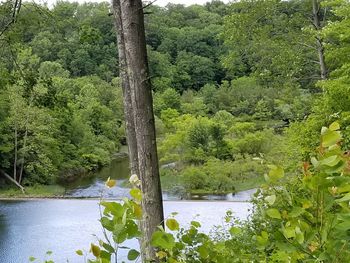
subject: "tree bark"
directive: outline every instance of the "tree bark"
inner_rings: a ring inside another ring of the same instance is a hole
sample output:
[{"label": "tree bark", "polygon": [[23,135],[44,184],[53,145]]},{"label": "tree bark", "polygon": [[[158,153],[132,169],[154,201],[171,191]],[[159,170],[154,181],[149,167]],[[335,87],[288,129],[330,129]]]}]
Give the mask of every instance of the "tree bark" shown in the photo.
[{"label": "tree bark", "polygon": [[324,53],[324,48],[321,36],[320,37],[319,33],[322,29],[320,18],[320,4],[318,0],[312,0],[312,8],[313,8],[312,12],[313,20],[313,24],[317,32],[316,39],[317,50],[319,59],[320,69],[321,74],[320,76],[322,80],[326,80],[328,76],[328,71],[326,65]]},{"label": "tree bark", "polygon": [[2,170],[0,170],[1,175],[2,174],[9,180],[21,189],[22,193],[25,193],[25,190],[23,186],[22,186],[15,180],[9,175]]},{"label": "tree bark", "polygon": [[16,182],[17,180],[17,167],[18,151],[18,136],[17,121],[15,124],[14,138],[15,136],[14,140],[15,138],[14,147],[14,156],[13,173],[13,178]]},{"label": "tree bark", "polygon": [[119,72],[123,94],[123,102],[125,119],[127,140],[128,150],[129,154],[130,166],[131,174],[135,174],[139,176],[137,147],[137,143],[135,127],[135,118],[133,109],[132,96],[133,96],[132,91],[130,88],[129,79],[127,72],[127,67],[125,49],[124,39],[123,32],[123,22],[121,18],[121,11],[120,0],[112,0],[112,7],[114,19],[114,23],[117,35],[117,39],[119,62]]},{"label": "tree bark", "polygon": [[133,93],[136,135],[137,141],[139,168],[139,177],[141,181],[141,188],[143,195],[141,206],[142,205],[143,216],[140,225],[142,233],[141,242],[141,254],[144,262],[155,261],[155,251],[151,245],[151,238],[153,233],[157,228],[164,221],[162,197],[160,181],[156,142],[155,125],[153,110],[151,84],[149,74],[145,35],[143,9],[141,0],[121,0],[121,15],[123,30],[127,68],[130,87]]},{"label": "tree bark", "polygon": [[[24,168],[25,156],[27,143],[28,133],[29,114],[29,108],[26,116],[25,127],[25,132],[23,140],[23,145],[22,150],[23,148],[22,158],[20,160],[20,165],[21,163],[20,170],[18,181],[20,185],[22,181],[22,179]],[[32,97],[29,104],[30,107],[32,103]]]}]

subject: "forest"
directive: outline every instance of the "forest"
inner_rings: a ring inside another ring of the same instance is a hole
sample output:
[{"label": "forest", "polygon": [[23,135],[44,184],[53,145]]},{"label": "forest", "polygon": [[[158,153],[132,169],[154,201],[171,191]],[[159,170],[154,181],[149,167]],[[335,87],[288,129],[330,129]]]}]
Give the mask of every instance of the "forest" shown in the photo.
[{"label": "forest", "polygon": [[[212,237],[198,232],[199,223],[194,221],[189,230],[180,229],[176,219],[167,219],[166,226],[176,234],[159,231],[153,236],[153,246],[157,248],[158,262],[345,262],[350,259],[349,233],[350,229],[350,174],[349,170],[350,118],[350,2],[346,0],[243,0],[226,4],[218,0],[213,0],[203,5],[185,5],[169,4],[165,7],[150,4],[144,11],[145,33],[149,66],[162,189],[179,193],[211,193],[224,194],[260,187],[254,200],[254,212],[249,222],[239,222],[228,212],[227,219],[228,229],[218,229]],[[76,3],[59,1],[52,7],[25,2],[14,24],[0,33],[0,171],[24,187],[39,185],[56,185],[85,176],[106,166],[127,141],[116,31],[110,3]],[[133,199],[117,207],[130,213],[113,213],[115,207],[109,203],[102,203],[106,210],[102,226],[117,236],[110,224],[127,220],[133,226],[124,230],[122,238],[113,240],[118,244],[139,235],[132,222],[139,217],[139,193],[135,190],[132,195]],[[91,250],[97,262],[107,262],[115,251],[106,242],[100,247],[92,245]],[[5,28],[9,21],[8,12],[12,9],[11,0],[0,5],[0,29]],[[0,180],[0,192],[16,188],[3,176]],[[138,251],[131,250],[130,258],[138,257]]]}]

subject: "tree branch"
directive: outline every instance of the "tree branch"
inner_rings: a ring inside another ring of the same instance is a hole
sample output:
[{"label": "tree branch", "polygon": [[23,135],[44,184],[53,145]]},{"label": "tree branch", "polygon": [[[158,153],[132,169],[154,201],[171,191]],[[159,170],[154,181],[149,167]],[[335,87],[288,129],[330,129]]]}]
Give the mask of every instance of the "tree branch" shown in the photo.
[{"label": "tree branch", "polygon": [[25,190],[23,186],[22,186],[15,180],[9,175],[2,170],[0,168],[0,174],[2,174],[4,176],[13,183],[21,189],[22,193],[25,193]]}]

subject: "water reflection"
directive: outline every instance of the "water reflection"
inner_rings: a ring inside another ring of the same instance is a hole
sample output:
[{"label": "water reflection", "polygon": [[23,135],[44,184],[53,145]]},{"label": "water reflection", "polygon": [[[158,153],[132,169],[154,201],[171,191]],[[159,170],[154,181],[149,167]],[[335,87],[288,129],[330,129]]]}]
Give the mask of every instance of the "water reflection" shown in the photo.
[{"label": "water reflection", "polygon": [[[129,176],[130,172],[129,167],[129,163],[127,158],[120,158],[112,161],[110,165],[104,168],[100,171],[89,177],[80,179],[66,186],[66,196],[77,198],[96,198],[100,197],[103,190],[103,195],[107,198],[121,199],[125,197],[129,197],[129,189],[124,185],[127,185],[125,181]],[[163,200],[192,200],[225,201],[250,201],[252,195],[257,190],[255,189],[247,191],[241,192],[234,194],[211,194],[191,195],[187,194],[182,191],[163,192]],[[108,177],[110,177],[117,180],[117,186],[111,189],[107,189],[103,186]]]}]

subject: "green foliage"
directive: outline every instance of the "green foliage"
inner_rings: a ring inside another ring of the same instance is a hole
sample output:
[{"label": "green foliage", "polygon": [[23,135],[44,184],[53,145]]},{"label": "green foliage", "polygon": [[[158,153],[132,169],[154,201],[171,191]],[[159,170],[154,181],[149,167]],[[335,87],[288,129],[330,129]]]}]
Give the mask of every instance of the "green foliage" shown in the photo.
[{"label": "green foliage", "polygon": [[[340,132],[340,125],[334,121],[328,128],[323,127],[321,134],[321,143],[310,163],[304,162],[302,174],[286,177],[282,167],[274,165],[269,165],[270,171],[265,176],[266,181],[257,192],[255,196],[253,213],[247,221],[241,222],[233,217],[232,212],[228,211],[223,225],[218,227],[209,235],[200,231],[201,224],[195,221],[191,222],[188,228],[181,227],[175,217],[175,213],[164,221],[169,231],[160,226],[153,234],[151,243],[157,250],[156,255],[159,262],[177,263],[186,262],[292,262],[331,262],[335,259],[339,262],[347,262],[350,258],[349,229],[350,174],[348,165],[349,161],[349,155],[341,149],[342,136]],[[135,200],[124,199],[121,203],[101,201],[101,205],[105,209],[101,213],[101,222],[106,240],[99,240],[98,245],[91,244],[90,252],[95,259],[88,259],[88,262],[111,262],[112,256],[118,257],[118,250],[126,240],[139,237],[140,233],[136,222],[141,219],[142,212],[140,206],[142,194],[140,190],[135,188],[131,193]],[[128,248],[128,259],[132,261],[136,260],[140,254],[137,250]],[[106,185],[111,187],[115,184],[113,180],[108,179]],[[79,256],[88,255],[81,250],[75,251]],[[31,256],[31,261],[37,260]]]},{"label": "green foliage", "polygon": [[[119,251],[125,248],[128,252],[127,257],[129,261],[137,261],[140,256],[140,252],[134,249],[128,248],[124,244],[127,240],[131,240],[140,237],[141,233],[137,222],[142,219],[141,200],[142,192],[137,188],[133,188],[130,192],[132,199],[125,198],[122,202],[107,201],[103,200],[103,192],[101,195],[100,206],[101,216],[100,221],[103,231],[104,239],[98,239],[98,244],[91,243],[89,251],[77,250],[76,254],[85,258],[84,262],[93,263],[105,263],[112,262],[112,260],[118,261]],[[115,180],[108,179],[106,183],[107,188],[111,188],[115,186]],[[89,258],[89,253],[94,259]]]},{"label": "green foliage", "polygon": [[[270,166],[270,172],[264,176],[268,182],[263,185],[256,195],[254,212],[249,221],[241,223],[233,218],[231,213],[227,214],[226,220],[228,224],[223,228],[218,228],[218,232],[214,236],[209,236],[198,231],[199,223],[193,222],[188,230],[181,228],[176,233],[176,243],[170,237],[166,238],[171,241],[160,244],[153,244],[160,250],[157,254],[161,262],[286,262],[331,262],[335,259],[339,262],[346,262],[350,259],[349,230],[349,205],[350,195],[348,162],[350,157],[341,150],[340,141],[339,123],[333,123],[327,128],[322,128],[321,145],[311,163],[304,163],[302,175],[285,178],[283,169],[278,166]],[[156,231],[155,236],[160,235]]]},{"label": "green foliage", "polygon": [[[14,83],[1,90],[0,95],[2,99],[2,113],[1,138],[2,146],[0,150],[2,162],[1,166],[9,171],[14,168],[13,164],[14,152],[18,151],[18,170],[23,164],[23,184],[39,183],[44,184],[53,183],[60,175],[69,176],[75,171],[86,170],[92,170],[108,163],[111,155],[118,147],[118,135],[115,128],[119,125],[122,116],[120,91],[115,89],[112,85],[103,81],[97,77],[89,77],[73,79],[68,79],[68,72],[59,64],[55,62],[44,62],[39,65],[37,57],[29,49],[23,51],[18,55],[23,74],[18,75],[19,79]],[[12,75],[17,77],[18,71],[14,71]],[[17,141],[17,146],[13,143]]]}]

